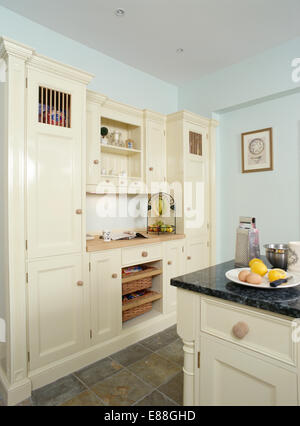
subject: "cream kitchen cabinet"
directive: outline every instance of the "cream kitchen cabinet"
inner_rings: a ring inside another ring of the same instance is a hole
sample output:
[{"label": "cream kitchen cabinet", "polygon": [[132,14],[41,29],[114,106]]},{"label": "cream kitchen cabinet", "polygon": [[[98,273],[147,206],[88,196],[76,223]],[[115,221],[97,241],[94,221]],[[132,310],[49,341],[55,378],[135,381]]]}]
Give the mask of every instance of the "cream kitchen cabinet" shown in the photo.
[{"label": "cream kitchen cabinet", "polygon": [[186,273],[191,273],[204,268],[210,266],[209,250],[207,238],[195,237],[196,238],[190,237],[186,239]]},{"label": "cream kitchen cabinet", "polygon": [[185,252],[185,240],[179,240],[177,241],[172,241],[164,243],[164,266],[165,292],[165,308],[167,313],[171,312],[176,311],[177,299],[177,289],[169,284],[171,279],[185,274],[186,269]]},{"label": "cream kitchen cabinet", "polygon": [[85,303],[87,287],[83,280],[82,259],[81,254],[54,257],[30,263],[28,267],[28,300],[29,352],[30,356],[29,361],[30,370],[34,370],[42,367],[71,355],[83,349],[87,340],[84,329],[86,308]]},{"label": "cream kitchen cabinet", "polygon": [[120,334],[122,327],[122,300],[121,255],[121,249],[116,249],[90,254],[90,284],[91,316],[92,344],[98,344],[110,339]]},{"label": "cream kitchen cabinet", "polygon": [[[186,111],[170,114],[167,118],[167,179],[174,196],[178,213],[177,226],[178,232],[186,234],[187,248],[187,271],[192,272],[215,262],[215,221],[214,217],[215,205],[215,130],[218,123],[213,120],[206,119]],[[176,186],[172,187],[173,182],[177,182]]]},{"label": "cream kitchen cabinet", "polygon": [[[92,91],[87,91],[87,139],[86,156],[87,168],[86,172],[87,176],[87,192],[100,194],[117,193],[135,193],[143,191],[142,183],[143,175],[143,112],[133,107],[113,101],[104,96]],[[101,130],[102,127],[106,127],[109,132],[105,143],[102,143]],[[117,142],[112,142],[112,134],[117,133],[120,140]],[[126,145],[126,141],[133,143],[133,147],[129,149]],[[112,183],[106,187],[102,184],[108,180]]]},{"label": "cream kitchen cabinet", "polygon": [[[82,134],[84,129],[81,117],[84,110],[85,98],[85,91],[82,85],[53,76],[30,67],[28,71],[27,109],[28,113],[27,124],[27,226],[28,256],[29,260],[51,256],[80,252],[83,248],[82,241],[82,235],[84,231],[82,212],[83,208],[82,189],[82,153],[83,149]],[[70,99],[68,107],[70,116],[70,127],[65,126],[59,121],[59,125],[52,124],[53,117],[52,108],[59,108],[58,103],[62,103],[66,95]]]},{"label": "cream kitchen cabinet", "polygon": [[[97,253],[91,255],[91,269],[89,273],[86,249],[86,192],[96,192],[99,181],[105,190],[112,191],[111,179],[118,192],[133,194],[147,192],[143,184],[157,182],[167,184],[166,162],[175,173],[173,181],[184,181],[187,162],[183,148],[184,120],[205,122],[209,131],[209,162],[213,161],[212,148],[214,141],[214,122],[186,113],[170,118],[170,122],[177,121],[173,131],[166,132],[166,116],[142,110],[110,100],[105,96],[86,90],[92,75],[40,55],[32,48],[5,38],[0,38],[0,81],[1,89],[0,109],[8,113],[1,116],[1,131],[4,162],[3,178],[4,210],[1,226],[5,232],[0,242],[4,257],[3,278],[0,282],[2,293],[6,294],[7,341],[3,352],[6,359],[0,364],[0,380],[5,388],[9,405],[13,405],[30,397],[32,390],[45,385],[88,365],[139,340],[143,336],[149,336],[175,324],[174,295],[169,288],[165,291],[165,277],[155,279],[155,289],[163,293],[163,298],[145,321],[138,319],[121,328],[121,266],[152,262],[161,267],[164,260],[163,243],[145,244],[139,249]],[[132,139],[135,149],[101,145],[100,133],[101,125],[122,133],[122,141]],[[182,272],[185,256],[180,258],[180,242],[169,246],[168,255],[174,264],[165,266],[164,272],[169,278]],[[163,299],[170,300],[169,313],[164,310]],[[166,133],[168,137],[170,157],[166,153]],[[178,234],[185,230],[179,218]]]},{"label": "cream kitchen cabinet", "polygon": [[160,114],[149,111],[144,111],[144,120],[145,142],[145,178],[149,193],[158,193],[166,182],[166,117]]},{"label": "cream kitchen cabinet", "polygon": [[[251,406],[255,405],[270,406],[288,405],[292,406],[300,404],[298,387],[299,381],[299,343],[291,338],[294,325],[293,318],[280,315],[272,312],[278,302],[270,302],[270,311],[249,307],[244,304],[244,296],[237,291],[235,296],[239,303],[224,300],[228,297],[232,297],[231,289],[227,287],[222,264],[192,278],[185,277],[186,288],[177,288],[178,296],[177,300],[178,332],[183,341],[184,359],[184,405],[219,406]],[[255,302],[255,295],[250,295],[247,301],[249,304]],[[204,292],[214,291],[216,297],[207,296]]]},{"label": "cream kitchen cabinet", "polygon": [[297,374],[272,364],[265,359],[256,357],[253,353],[252,355],[243,350],[239,350],[213,338],[201,337],[200,380],[200,400],[196,401],[196,405],[232,406],[297,406]]}]

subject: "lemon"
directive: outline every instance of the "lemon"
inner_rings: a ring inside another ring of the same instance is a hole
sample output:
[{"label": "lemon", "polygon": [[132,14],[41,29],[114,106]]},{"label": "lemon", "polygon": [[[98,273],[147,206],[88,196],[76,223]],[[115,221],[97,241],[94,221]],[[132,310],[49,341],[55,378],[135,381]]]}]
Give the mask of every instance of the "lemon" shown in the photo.
[{"label": "lemon", "polygon": [[270,271],[268,277],[270,282],[273,282],[281,279],[285,279],[287,275],[285,271],[280,269],[274,269]]},{"label": "lemon", "polygon": [[264,263],[263,262],[261,259],[255,258],[253,259],[249,262],[249,267],[251,268],[253,263],[258,262]]},{"label": "lemon", "polygon": [[251,266],[251,272],[255,273],[263,277],[268,271],[268,269],[266,265],[261,261],[255,261],[257,262],[253,262]]}]

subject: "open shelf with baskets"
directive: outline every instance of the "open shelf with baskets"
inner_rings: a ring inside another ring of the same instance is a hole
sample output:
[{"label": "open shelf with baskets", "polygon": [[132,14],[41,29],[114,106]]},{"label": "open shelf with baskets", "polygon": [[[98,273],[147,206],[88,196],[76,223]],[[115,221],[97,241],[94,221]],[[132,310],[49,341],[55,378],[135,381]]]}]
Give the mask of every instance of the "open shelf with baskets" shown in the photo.
[{"label": "open shelf with baskets", "polygon": [[[123,323],[151,311],[154,307],[155,302],[162,300],[162,275],[161,262],[153,262],[155,264],[139,265],[129,268],[123,268],[122,275],[122,319]],[[157,304],[156,309],[161,311],[161,305]]]}]

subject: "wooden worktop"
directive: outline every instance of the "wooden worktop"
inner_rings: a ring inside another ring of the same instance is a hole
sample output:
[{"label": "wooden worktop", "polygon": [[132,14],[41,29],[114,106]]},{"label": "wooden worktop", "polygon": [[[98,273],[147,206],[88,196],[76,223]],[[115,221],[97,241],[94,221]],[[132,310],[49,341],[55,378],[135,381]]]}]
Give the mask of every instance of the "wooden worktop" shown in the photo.
[{"label": "wooden worktop", "polygon": [[105,242],[97,236],[94,240],[87,241],[87,247],[86,245],[87,252],[94,252],[122,248],[135,246],[142,245],[159,243],[173,240],[184,239],[186,235],[180,234],[154,235],[150,235],[146,234],[142,234],[148,237],[146,238],[138,238],[130,240],[122,240],[107,242]]}]

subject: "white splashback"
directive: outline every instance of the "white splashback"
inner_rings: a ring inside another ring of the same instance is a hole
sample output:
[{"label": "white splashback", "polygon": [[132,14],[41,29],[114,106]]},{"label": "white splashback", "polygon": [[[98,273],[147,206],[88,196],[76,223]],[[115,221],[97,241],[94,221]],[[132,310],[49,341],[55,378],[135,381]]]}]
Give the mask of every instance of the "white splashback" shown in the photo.
[{"label": "white splashback", "polygon": [[146,215],[147,211],[147,196],[145,195],[136,196],[116,195],[97,195],[87,194],[86,206],[87,210],[87,233],[98,233],[105,229],[110,230],[121,230],[146,229],[147,223]]}]

